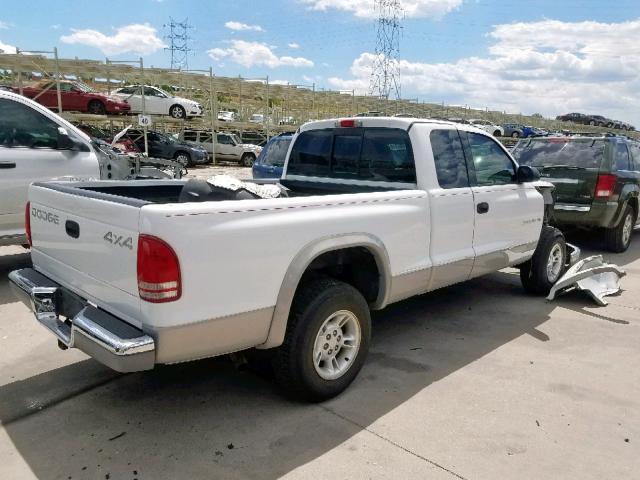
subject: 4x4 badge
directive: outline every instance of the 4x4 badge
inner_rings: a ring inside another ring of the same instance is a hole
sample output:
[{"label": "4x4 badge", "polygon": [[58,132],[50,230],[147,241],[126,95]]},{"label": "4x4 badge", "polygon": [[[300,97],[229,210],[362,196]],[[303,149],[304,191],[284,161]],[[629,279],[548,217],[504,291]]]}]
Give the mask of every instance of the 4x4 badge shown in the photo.
[{"label": "4x4 badge", "polygon": [[119,235],[112,233],[114,232],[108,231],[103,237],[104,240],[113,245],[122,247],[127,248],[131,250],[133,249],[133,241],[132,237],[126,237]]}]

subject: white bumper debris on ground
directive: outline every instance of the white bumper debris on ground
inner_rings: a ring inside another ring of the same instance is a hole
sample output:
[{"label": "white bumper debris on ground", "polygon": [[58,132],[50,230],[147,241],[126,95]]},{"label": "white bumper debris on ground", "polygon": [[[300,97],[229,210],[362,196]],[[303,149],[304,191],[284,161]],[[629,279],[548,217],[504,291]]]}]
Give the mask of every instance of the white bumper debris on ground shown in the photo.
[{"label": "white bumper debris on ground", "polygon": [[596,302],[599,306],[606,306],[605,296],[616,294],[620,291],[620,279],[627,274],[616,265],[605,262],[601,255],[595,255],[586,258],[578,262],[570,268],[567,271],[557,282],[552,288],[546,300],[553,300],[558,295],[576,289],[587,292]]}]

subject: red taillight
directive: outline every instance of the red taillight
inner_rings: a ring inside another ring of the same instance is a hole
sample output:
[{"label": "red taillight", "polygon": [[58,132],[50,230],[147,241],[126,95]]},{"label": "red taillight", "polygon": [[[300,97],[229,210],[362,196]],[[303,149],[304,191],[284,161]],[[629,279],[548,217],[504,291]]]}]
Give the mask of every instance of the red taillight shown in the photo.
[{"label": "red taillight", "polygon": [[595,198],[608,198],[613,195],[617,181],[616,175],[606,174],[600,174],[598,177],[595,192]]},{"label": "red taillight", "polygon": [[137,272],[139,295],[141,299],[154,303],[161,303],[174,301],[179,299],[181,295],[181,281],[179,261],[173,249],[166,243],[158,238],[148,235],[140,235],[138,239],[137,264]]},{"label": "red taillight", "polygon": [[30,202],[27,202],[25,209],[25,228],[27,240],[29,245],[32,246],[31,226],[30,217]]}]

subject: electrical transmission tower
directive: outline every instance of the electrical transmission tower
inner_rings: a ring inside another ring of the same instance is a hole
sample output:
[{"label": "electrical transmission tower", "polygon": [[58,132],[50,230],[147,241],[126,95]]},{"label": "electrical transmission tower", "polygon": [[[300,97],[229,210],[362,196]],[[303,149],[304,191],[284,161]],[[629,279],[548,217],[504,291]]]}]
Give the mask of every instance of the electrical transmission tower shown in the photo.
[{"label": "electrical transmission tower", "polygon": [[385,99],[393,98],[400,99],[400,68],[399,63],[401,23],[403,12],[400,0],[375,0],[375,8],[378,14],[376,27],[377,37],[375,55],[370,82],[370,94]]},{"label": "electrical transmission tower", "polygon": [[188,57],[191,50],[188,45],[191,38],[187,32],[193,27],[188,22],[188,18],[181,22],[177,22],[171,16],[169,23],[164,25],[170,32],[164,37],[170,41],[170,46],[164,49],[170,51],[171,57],[171,69],[188,69]]}]

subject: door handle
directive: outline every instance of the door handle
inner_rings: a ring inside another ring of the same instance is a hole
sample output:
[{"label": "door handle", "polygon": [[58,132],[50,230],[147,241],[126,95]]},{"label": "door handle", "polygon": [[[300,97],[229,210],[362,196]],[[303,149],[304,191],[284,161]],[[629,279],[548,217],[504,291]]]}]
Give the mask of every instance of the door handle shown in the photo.
[{"label": "door handle", "polygon": [[5,161],[0,161],[0,169],[7,169],[16,168],[16,164],[15,162]]},{"label": "door handle", "polygon": [[479,214],[483,214],[488,212],[489,210],[489,204],[486,202],[482,202],[478,204],[477,205],[477,213]]}]

